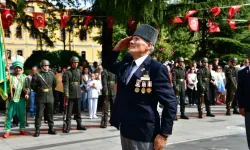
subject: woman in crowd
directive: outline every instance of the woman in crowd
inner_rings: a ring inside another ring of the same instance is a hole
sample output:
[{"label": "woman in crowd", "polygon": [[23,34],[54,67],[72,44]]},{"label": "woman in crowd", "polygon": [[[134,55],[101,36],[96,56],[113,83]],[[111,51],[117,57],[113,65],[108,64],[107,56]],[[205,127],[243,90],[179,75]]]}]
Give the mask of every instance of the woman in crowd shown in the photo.
[{"label": "woman in crowd", "polygon": [[217,90],[216,88],[216,103],[217,105],[221,105],[221,104],[225,103],[225,94],[224,94],[226,90],[225,91],[225,86],[224,82],[225,76],[224,72],[222,72],[222,70],[221,66],[217,66],[216,71],[215,78]]},{"label": "woman in crowd", "polygon": [[192,106],[196,105],[195,102],[196,104],[196,99],[197,83],[198,83],[196,71],[194,67],[192,67],[189,72],[187,76],[188,83],[187,88],[187,93],[189,101],[190,106]]}]

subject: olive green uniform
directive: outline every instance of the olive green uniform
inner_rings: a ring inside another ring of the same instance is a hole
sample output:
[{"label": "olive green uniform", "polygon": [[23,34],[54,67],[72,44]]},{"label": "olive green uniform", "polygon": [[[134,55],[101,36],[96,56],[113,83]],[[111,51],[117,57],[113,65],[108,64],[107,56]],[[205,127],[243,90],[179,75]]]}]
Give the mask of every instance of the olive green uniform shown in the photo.
[{"label": "olive green uniform", "polygon": [[53,90],[57,85],[56,79],[53,73],[51,72],[45,72],[41,71],[41,72],[34,75],[33,75],[31,83],[31,88],[35,91],[36,95],[36,108],[35,126],[38,130],[40,128],[41,124],[42,117],[44,113],[44,106],[46,107],[48,119],[48,124],[51,129],[54,125],[53,116],[53,107],[54,101]]},{"label": "olive green uniform", "polygon": [[107,125],[108,115],[109,105],[112,113],[112,107],[115,100],[116,94],[115,88],[116,78],[115,74],[114,74],[110,72],[105,69],[102,72],[101,76],[102,78],[102,84],[103,90],[102,88],[102,93],[104,100],[104,102],[102,110],[102,114],[101,127],[106,127]]}]

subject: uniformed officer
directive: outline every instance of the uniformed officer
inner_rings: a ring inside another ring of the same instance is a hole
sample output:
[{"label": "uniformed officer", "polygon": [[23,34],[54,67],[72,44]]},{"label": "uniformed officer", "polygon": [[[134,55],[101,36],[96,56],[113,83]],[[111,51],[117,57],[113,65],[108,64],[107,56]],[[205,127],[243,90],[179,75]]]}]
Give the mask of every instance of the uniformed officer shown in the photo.
[{"label": "uniformed officer", "polygon": [[231,62],[229,67],[227,68],[226,73],[226,86],[225,86],[227,90],[226,102],[226,106],[227,112],[226,110],[226,115],[231,115],[230,111],[230,107],[232,107],[234,109],[233,113],[235,114],[239,114],[238,110],[237,109],[237,99],[236,95],[237,85],[237,69],[234,67],[236,66],[238,61],[237,58],[232,57],[230,61]]},{"label": "uniformed officer", "polygon": [[177,97],[177,102],[178,100],[178,96],[180,96],[180,110],[181,114],[180,118],[183,119],[189,119],[185,114],[185,98],[186,82],[186,72],[184,66],[184,60],[181,56],[177,61],[178,61],[178,65],[175,69],[174,67],[172,75],[173,77],[173,85],[175,92],[175,93]]},{"label": "uniformed officer", "polygon": [[42,60],[40,64],[41,70],[41,72],[33,75],[31,83],[31,87],[35,92],[37,94],[36,97],[36,109],[35,126],[36,130],[34,136],[37,137],[41,134],[40,133],[41,121],[44,114],[44,105],[46,108],[48,120],[48,125],[49,127],[48,134],[52,134],[54,135],[57,133],[56,132],[53,128],[54,124],[53,117],[53,103],[54,105],[53,89],[56,87],[57,83],[55,77],[53,73],[49,71],[49,66],[50,64],[48,60]]},{"label": "uniformed officer", "polygon": [[210,104],[211,106],[209,99],[210,87],[210,82],[214,82],[213,81],[211,74],[211,73],[208,68],[208,60],[205,56],[203,59],[202,57],[202,66],[197,72],[198,85],[197,83],[199,98],[198,96],[198,101],[197,105],[199,114],[199,118],[202,118],[203,110],[202,106],[204,102],[205,104],[207,113],[206,115],[210,117],[214,117],[216,116],[211,113]]},{"label": "uniformed officer", "polygon": [[102,128],[106,128],[107,126],[108,115],[109,105],[112,114],[112,107],[115,99],[116,93],[115,88],[116,78],[115,74],[114,74],[110,72],[105,69],[104,69],[101,74],[102,88],[103,86],[102,93],[104,100],[102,114],[102,118],[100,127]]},{"label": "uniformed officer", "polygon": [[86,129],[81,123],[81,86],[80,88],[81,80],[81,74],[78,68],[79,58],[75,56],[73,56],[70,61],[71,63],[71,68],[65,72],[63,78],[64,92],[68,102],[67,111],[67,116],[66,121],[67,123],[66,128],[64,132],[67,133],[69,133],[71,128],[71,119],[73,108],[75,109],[74,112],[74,117],[77,123],[77,130],[86,130]]}]

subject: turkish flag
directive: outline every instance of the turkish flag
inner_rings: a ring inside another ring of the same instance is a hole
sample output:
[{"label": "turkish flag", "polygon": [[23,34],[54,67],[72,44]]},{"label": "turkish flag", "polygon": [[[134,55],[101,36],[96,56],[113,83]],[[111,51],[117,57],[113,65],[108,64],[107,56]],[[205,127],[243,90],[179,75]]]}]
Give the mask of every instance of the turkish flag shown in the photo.
[{"label": "turkish flag", "polygon": [[43,13],[37,12],[33,12],[33,18],[34,24],[36,28],[44,28],[46,23],[45,20],[45,14]]},{"label": "turkish flag", "polygon": [[184,19],[184,23],[187,19],[188,18],[190,17],[197,12],[197,10],[192,10],[188,11]]},{"label": "turkish flag", "polygon": [[84,17],[85,23],[85,25],[88,26],[89,21],[94,17],[92,16],[86,16]]},{"label": "turkish flag", "polygon": [[220,32],[220,29],[218,24],[212,24],[209,28],[209,30],[211,33],[216,32]]},{"label": "turkish flag", "polygon": [[3,9],[1,10],[2,16],[1,15],[3,29],[7,29],[12,25],[15,15],[15,11],[13,10],[7,9]]},{"label": "turkish flag", "polygon": [[221,10],[221,8],[219,7],[214,7],[209,9],[213,14],[214,16],[218,16],[220,14]]},{"label": "turkish flag", "polygon": [[235,5],[230,7],[228,12],[229,18],[230,19],[232,19],[234,15],[242,6],[243,5]]},{"label": "turkish flag", "polygon": [[175,23],[183,23],[183,22],[180,17],[174,17],[176,18],[172,21]]},{"label": "turkish flag", "polygon": [[230,28],[234,30],[235,29],[237,29],[235,20],[228,19],[228,22],[230,26]]},{"label": "turkish flag", "polygon": [[130,17],[128,20],[129,29],[131,30],[135,30],[136,26],[136,23],[134,19]]},{"label": "turkish flag", "polygon": [[61,28],[66,28],[66,26],[70,17],[70,15],[66,14],[61,14]]},{"label": "turkish flag", "polygon": [[113,16],[108,16],[107,20],[108,18],[108,28],[113,28],[114,18]]},{"label": "turkish flag", "polygon": [[188,22],[190,30],[191,31],[198,31],[199,29],[199,22],[197,17],[190,17],[188,18]]}]

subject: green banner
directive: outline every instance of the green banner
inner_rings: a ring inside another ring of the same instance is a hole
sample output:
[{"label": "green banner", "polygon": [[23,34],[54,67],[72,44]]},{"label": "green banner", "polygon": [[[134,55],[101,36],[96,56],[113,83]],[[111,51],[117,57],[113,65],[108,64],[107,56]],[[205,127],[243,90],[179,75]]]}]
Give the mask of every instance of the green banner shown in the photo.
[{"label": "green banner", "polygon": [[5,56],[4,47],[4,45],[2,35],[2,30],[0,27],[0,95],[4,101],[5,100],[8,98],[7,87],[6,71],[5,68],[6,70],[5,57],[6,57],[8,56]]}]

